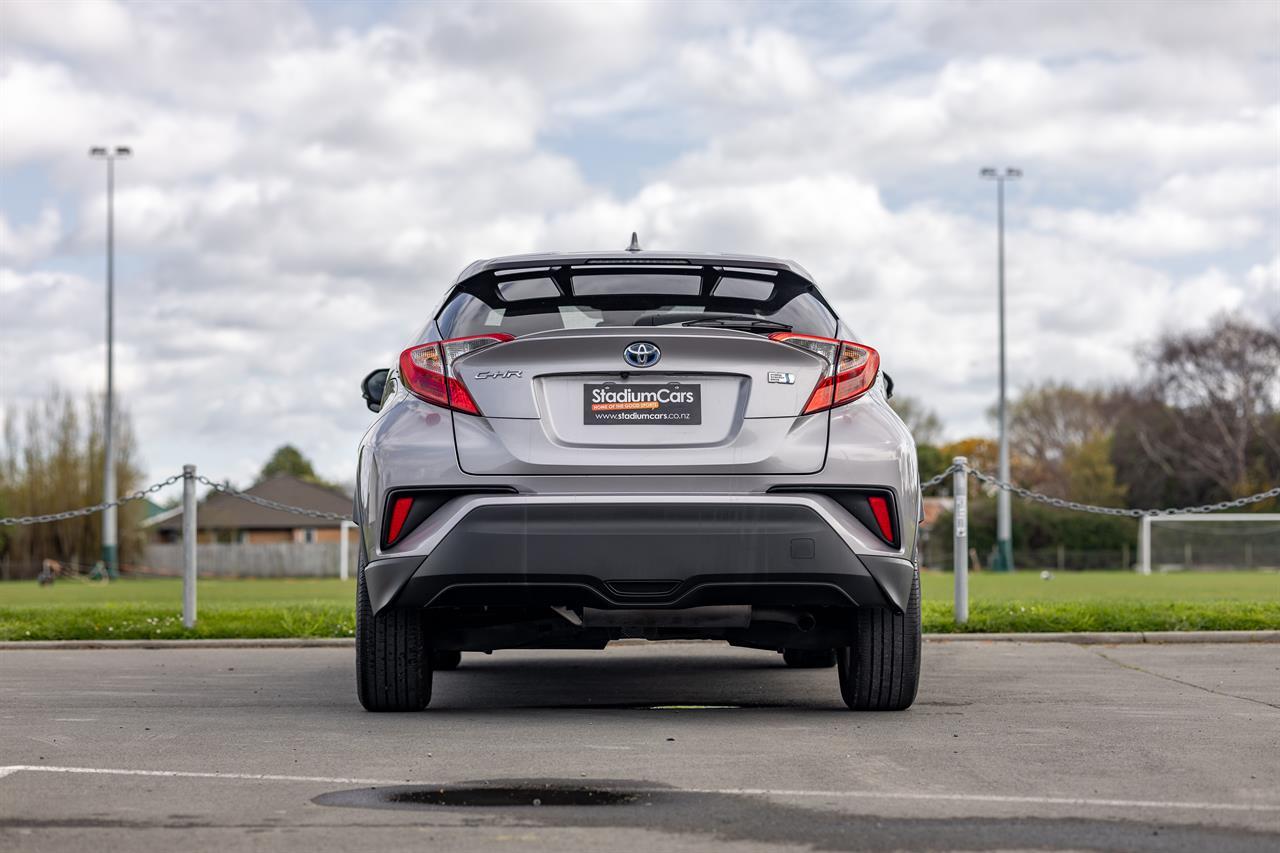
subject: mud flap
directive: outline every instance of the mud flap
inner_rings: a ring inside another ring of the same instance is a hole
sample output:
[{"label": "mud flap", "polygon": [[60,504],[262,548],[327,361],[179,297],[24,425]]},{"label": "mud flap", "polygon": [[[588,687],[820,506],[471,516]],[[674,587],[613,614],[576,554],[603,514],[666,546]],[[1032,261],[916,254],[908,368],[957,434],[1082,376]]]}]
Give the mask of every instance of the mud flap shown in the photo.
[{"label": "mud flap", "polygon": [[423,562],[423,557],[418,556],[388,558],[368,563],[364,569],[366,586],[372,611],[375,615],[393,601],[401,589]]},{"label": "mud flap", "polygon": [[901,558],[865,555],[857,555],[897,613],[904,612],[910,597],[916,569],[911,561]]}]

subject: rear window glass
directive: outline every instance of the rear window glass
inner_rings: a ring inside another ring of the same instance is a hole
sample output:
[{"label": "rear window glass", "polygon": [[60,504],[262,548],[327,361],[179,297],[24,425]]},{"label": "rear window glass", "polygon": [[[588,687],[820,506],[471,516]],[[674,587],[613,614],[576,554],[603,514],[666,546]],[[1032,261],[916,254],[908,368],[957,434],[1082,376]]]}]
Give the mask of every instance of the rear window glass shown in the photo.
[{"label": "rear window glass", "polygon": [[768,299],[774,290],[775,285],[773,281],[765,281],[742,278],[722,277],[713,289],[713,295],[721,297],[749,299],[763,301]]},{"label": "rear window glass", "polygon": [[546,277],[503,281],[498,281],[496,285],[499,296],[505,301],[515,301],[540,298],[552,298],[558,295],[559,291],[552,279]]},{"label": "rear window glass", "polygon": [[[757,276],[750,270],[732,271],[716,268],[694,268],[698,274],[650,271],[589,273],[576,269],[563,270],[558,278],[566,285],[563,293],[547,275],[498,279],[487,273],[459,283],[436,318],[441,334],[447,338],[503,332],[517,337],[544,331],[604,327],[723,326],[768,334],[786,328],[798,333],[829,337],[835,335],[837,320],[810,281],[788,272],[770,272]],[[704,281],[710,276],[709,294],[702,294]]]}]

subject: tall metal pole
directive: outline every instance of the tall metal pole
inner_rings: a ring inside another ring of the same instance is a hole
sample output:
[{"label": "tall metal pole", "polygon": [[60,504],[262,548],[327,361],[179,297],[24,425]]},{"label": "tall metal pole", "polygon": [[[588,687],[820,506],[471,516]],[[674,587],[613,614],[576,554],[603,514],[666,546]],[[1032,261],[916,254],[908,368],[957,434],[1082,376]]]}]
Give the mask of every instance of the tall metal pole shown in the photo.
[{"label": "tall metal pole", "polygon": [[[113,351],[114,279],[114,225],[113,206],[114,184],[114,157],[108,157],[107,162],[107,270],[106,293],[106,389],[104,410],[104,503],[116,500],[115,442],[114,437]],[[118,529],[117,508],[109,505],[103,513],[102,546],[102,557],[108,576],[114,578],[118,576]]]},{"label": "tall metal pole", "polygon": [[[114,378],[114,160],[130,157],[133,153],[129,147],[117,146],[111,149],[104,147],[93,147],[89,153],[92,158],[105,160],[107,167],[107,192],[106,341],[106,387],[104,407],[104,424],[103,499],[106,504],[116,500],[117,494],[115,454]],[[107,575],[113,578],[118,576],[118,519],[116,506],[107,506],[102,517],[102,561]]]},{"label": "tall metal pole", "polygon": [[[998,269],[999,337],[999,396],[998,407],[999,429],[999,447],[998,476],[1004,482],[1010,481],[1007,421],[1007,379],[1005,301],[1004,216],[1004,180],[998,180],[997,184],[998,192]],[[1011,535],[1011,496],[1007,490],[1002,489],[997,492],[997,558],[995,567],[997,571],[1012,571],[1013,567]]]},{"label": "tall metal pole", "polygon": [[[983,178],[994,180],[997,185],[998,296],[999,360],[998,423],[998,478],[1004,482],[1010,481],[1007,412],[1007,386],[1004,234],[1004,182],[1022,177],[1020,169],[1006,168],[1001,172],[993,168],[985,168],[980,173]],[[1011,497],[1008,491],[1001,489],[997,492],[997,548],[993,566],[994,571],[1013,571],[1011,508]]]}]

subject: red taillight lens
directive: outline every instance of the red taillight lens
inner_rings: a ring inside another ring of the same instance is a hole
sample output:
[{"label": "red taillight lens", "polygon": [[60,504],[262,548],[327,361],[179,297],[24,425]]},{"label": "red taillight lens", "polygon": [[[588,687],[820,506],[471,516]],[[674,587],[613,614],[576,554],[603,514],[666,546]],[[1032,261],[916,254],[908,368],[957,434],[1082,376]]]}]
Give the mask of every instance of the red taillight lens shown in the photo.
[{"label": "red taillight lens", "polygon": [[816,384],[801,414],[810,414],[849,403],[866,393],[873,385],[878,375],[879,355],[875,349],[853,342],[784,332],[769,335],[772,340],[805,349],[823,357],[827,363],[826,371]]},{"label": "red taillight lens", "polygon": [[491,335],[471,336],[416,346],[405,350],[400,357],[400,377],[409,391],[424,400],[469,414],[480,415],[479,409],[462,380],[452,373],[451,366],[454,360],[468,353],[497,344],[515,340],[510,334],[497,333]]},{"label": "red taillight lens", "polygon": [[877,495],[871,495],[867,499],[883,539],[887,542],[893,543],[897,540],[894,535],[888,500],[884,497]]},{"label": "red taillight lens", "polygon": [[409,497],[398,497],[393,501],[392,510],[387,532],[387,545],[394,544],[399,538],[404,529],[405,523],[413,504],[413,499]]}]

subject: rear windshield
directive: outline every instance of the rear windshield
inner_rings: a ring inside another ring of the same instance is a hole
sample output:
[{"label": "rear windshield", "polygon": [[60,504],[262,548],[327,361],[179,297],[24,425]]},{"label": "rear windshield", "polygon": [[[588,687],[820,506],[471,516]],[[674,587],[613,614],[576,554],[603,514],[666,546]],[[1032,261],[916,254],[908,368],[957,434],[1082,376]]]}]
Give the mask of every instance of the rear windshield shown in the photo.
[{"label": "rear windshield", "polygon": [[[459,284],[436,318],[443,337],[450,338],[499,332],[520,336],[543,331],[583,328],[682,325],[721,325],[765,333],[785,327],[799,333],[829,337],[835,334],[837,322],[834,314],[809,281],[784,271],[687,267],[637,270],[574,267],[501,274],[486,273]],[[753,327],[752,319],[763,321]]]}]

